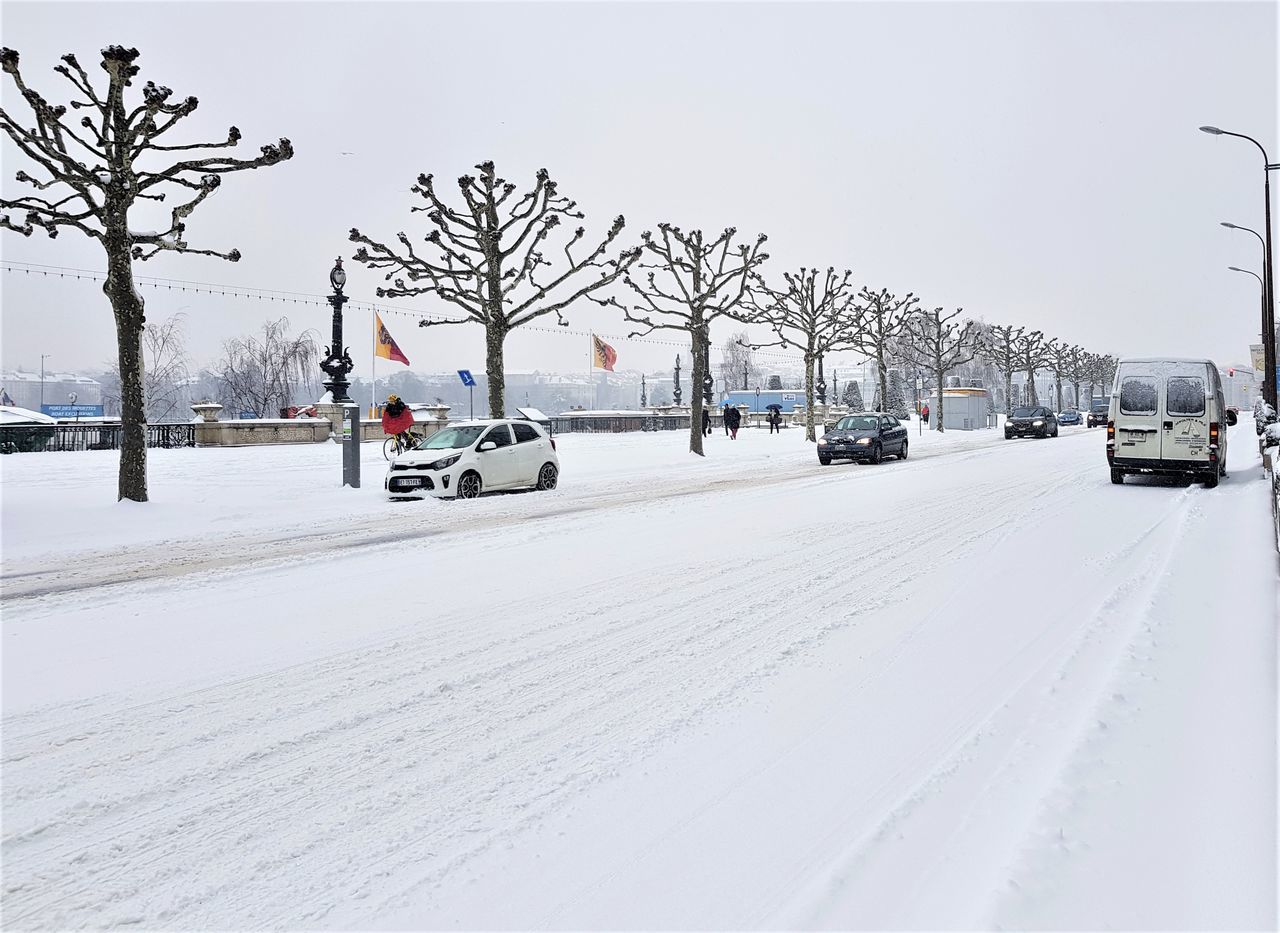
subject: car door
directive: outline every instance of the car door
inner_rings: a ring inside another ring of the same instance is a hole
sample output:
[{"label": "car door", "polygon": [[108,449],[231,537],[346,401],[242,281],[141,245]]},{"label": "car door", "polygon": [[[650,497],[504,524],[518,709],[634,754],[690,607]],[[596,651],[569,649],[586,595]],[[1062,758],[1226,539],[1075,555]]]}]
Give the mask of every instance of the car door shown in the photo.
[{"label": "car door", "polygon": [[1185,461],[1209,461],[1209,427],[1210,417],[1207,404],[1209,388],[1204,367],[1189,366],[1175,371],[1166,377],[1164,384],[1161,435],[1163,459]]},{"label": "car door", "polygon": [[[480,461],[480,471],[485,488],[500,488],[513,485],[517,482],[518,470],[516,463],[517,453],[509,427],[506,423],[493,426],[482,438],[478,446]],[[479,447],[491,442],[495,445],[494,449],[479,451]]]},{"label": "car door", "polygon": [[531,423],[515,422],[510,425],[515,438],[516,462],[516,482],[522,485],[532,485],[536,483],[539,469],[550,458],[545,456],[545,450],[549,447],[549,443]]},{"label": "car door", "polygon": [[900,453],[907,436],[907,428],[896,417],[889,416],[890,426],[891,449],[897,453]]},{"label": "car door", "polygon": [[1121,374],[1115,420],[1115,456],[1120,459],[1157,460],[1161,458],[1162,443],[1161,434],[1161,380],[1154,370],[1130,369]]},{"label": "car door", "polygon": [[897,421],[888,415],[880,417],[880,437],[882,454],[891,455],[896,451],[897,442],[894,435],[894,425]]}]

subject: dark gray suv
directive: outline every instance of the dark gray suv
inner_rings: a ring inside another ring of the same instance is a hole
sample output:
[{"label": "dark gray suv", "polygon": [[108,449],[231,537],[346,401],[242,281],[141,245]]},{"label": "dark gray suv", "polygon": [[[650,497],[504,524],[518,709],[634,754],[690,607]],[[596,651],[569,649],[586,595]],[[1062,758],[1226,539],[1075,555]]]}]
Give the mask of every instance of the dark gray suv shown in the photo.
[{"label": "dark gray suv", "polygon": [[1017,437],[1057,437],[1059,430],[1059,423],[1056,415],[1050,408],[1042,406],[1016,408],[1005,422],[1005,439]]},{"label": "dark gray suv", "polygon": [[844,416],[818,440],[818,459],[821,464],[828,465],[834,460],[841,459],[879,464],[885,456],[895,456],[902,460],[908,457],[908,431],[894,416],[876,412],[867,412]]}]

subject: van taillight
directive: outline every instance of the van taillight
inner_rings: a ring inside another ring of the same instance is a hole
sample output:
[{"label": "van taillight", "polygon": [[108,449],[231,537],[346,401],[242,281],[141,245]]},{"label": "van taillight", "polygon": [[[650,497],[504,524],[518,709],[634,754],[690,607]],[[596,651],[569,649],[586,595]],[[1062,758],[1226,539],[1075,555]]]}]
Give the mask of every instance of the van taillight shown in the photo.
[{"label": "van taillight", "polygon": [[1220,427],[1218,422],[1211,422],[1209,426],[1209,457],[1211,461],[1216,460],[1219,447],[1219,439]]},{"label": "van taillight", "polygon": [[1115,430],[1114,421],[1107,421],[1107,438],[1108,442],[1114,442],[1115,436]]}]

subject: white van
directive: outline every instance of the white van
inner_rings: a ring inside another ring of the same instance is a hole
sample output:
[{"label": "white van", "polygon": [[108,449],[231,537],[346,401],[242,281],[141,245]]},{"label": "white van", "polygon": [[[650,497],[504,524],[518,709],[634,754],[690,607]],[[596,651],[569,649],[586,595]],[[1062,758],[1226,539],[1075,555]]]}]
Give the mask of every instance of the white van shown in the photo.
[{"label": "white van", "polygon": [[1207,488],[1216,487],[1220,476],[1226,475],[1227,449],[1227,425],[1235,423],[1235,413],[1226,409],[1219,370],[1211,360],[1203,359],[1125,358],[1118,362],[1108,414],[1106,451],[1112,482],[1121,485],[1126,475],[1141,474],[1173,475],[1203,481]]}]

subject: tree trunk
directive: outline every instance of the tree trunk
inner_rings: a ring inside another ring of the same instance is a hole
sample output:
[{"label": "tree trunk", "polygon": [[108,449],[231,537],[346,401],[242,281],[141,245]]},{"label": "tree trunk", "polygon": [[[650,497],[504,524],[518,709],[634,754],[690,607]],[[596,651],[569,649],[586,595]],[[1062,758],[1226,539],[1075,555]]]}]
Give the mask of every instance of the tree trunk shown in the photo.
[{"label": "tree trunk", "polygon": [[1057,374],[1056,379],[1057,412],[1061,412],[1064,408],[1063,404],[1062,383],[1061,375]]},{"label": "tree trunk", "polygon": [[692,353],[690,441],[690,452],[704,457],[702,422],[703,400],[702,390],[703,380],[706,374],[706,362],[709,337],[704,326],[696,324],[690,328]]},{"label": "tree trunk", "polygon": [[887,411],[889,406],[887,367],[884,357],[884,349],[883,344],[877,344],[876,355],[878,377],[880,392],[880,411]]},{"label": "tree trunk", "polygon": [[1035,372],[1034,368],[1028,368],[1027,372],[1028,382],[1027,380],[1028,392],[1028,404],[1031,406],[1038,406],[1039,404],[1035,381]]},{"label": "tree trunk", "polygon": [[506,330],[492,323],[486,326],[486,372],[489,400],[489,418],[505,418],[505,381],[503,365],[504,344]]},{"label": "tree trunk", "polygon": [[1012,376],[1011,371],[1006,370],[1005,379],[1005,402],[1006,416],[1011,416],[1013,410],[1012,381]]},{"label": "tree trunk", "polygon": [[1074,381],[1073,384],[1074,397],[1073,404],[1075,408],[1080,409],[1080,381]]},{"label": "tree trunk", "polygon": [[805,436],[807,441],[816,442],[814,410],[815,399],[814,376],[815,355],[807,350],[804,357],[805,374],[806,408]]},{"label": "tree trunk", "polygon": [[944,388],[945,372],[940,359],[935,364],[935,373],[937,389],[936,409],[930,412],[931,418],[936,426],[935,430],[940,433],[945,431],[944,420]]},{"label": "tree trunk", "polygon": [[142,343],[144,323],[144,302],[134,286],[128,241],[112,242],[107,243],[108,271],[103,289],[112,306],[116,324],[120,381],[120,397],[122,426],[118,483],[118,500],[148,501],[146,459],[147,428],[144,385],[144,361]]}]

